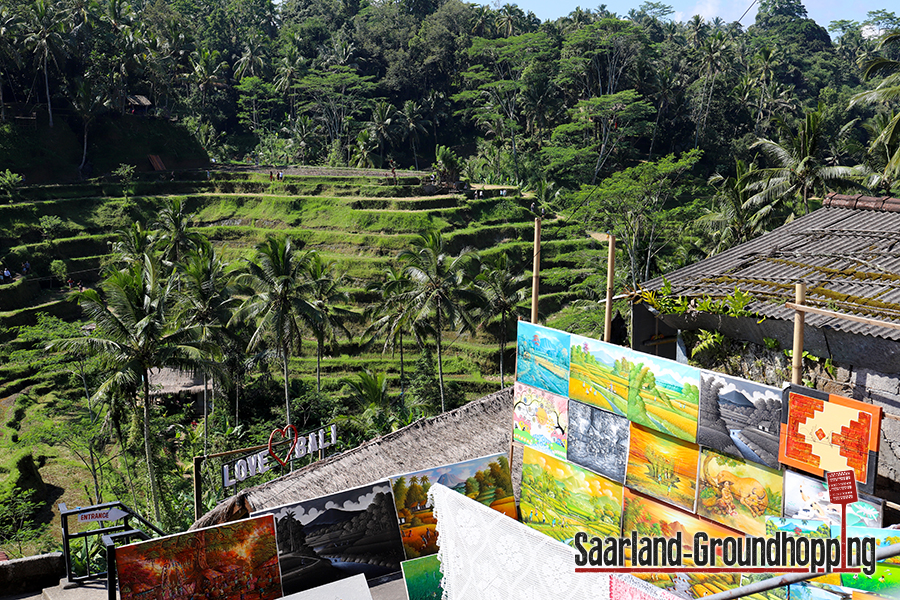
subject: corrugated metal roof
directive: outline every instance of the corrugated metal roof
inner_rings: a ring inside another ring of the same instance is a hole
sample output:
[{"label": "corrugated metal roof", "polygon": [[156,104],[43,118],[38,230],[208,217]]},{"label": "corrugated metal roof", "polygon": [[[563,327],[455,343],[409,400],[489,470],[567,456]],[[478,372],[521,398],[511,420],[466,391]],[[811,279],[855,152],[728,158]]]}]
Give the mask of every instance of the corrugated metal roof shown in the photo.
[{"label": "corrugated metal roof", "polygon": [[[794,284],[801,281],[807,284],[807,305],[900,324],[900,199],[829,194],[822,208],[737,247],[666,275],[675,294],[690,297],[710,296],[716,298],[727,296],[737,288],[753,294],[756,299],[747,309],[767,318],[791,320],[795,312],[784,307],[784,302],[794,301]],[[810,314],[805,319],[809,325],[900,341],[900,330]],[[662,277],[644,283],[645,289],[659,289],[663,284]]]}]

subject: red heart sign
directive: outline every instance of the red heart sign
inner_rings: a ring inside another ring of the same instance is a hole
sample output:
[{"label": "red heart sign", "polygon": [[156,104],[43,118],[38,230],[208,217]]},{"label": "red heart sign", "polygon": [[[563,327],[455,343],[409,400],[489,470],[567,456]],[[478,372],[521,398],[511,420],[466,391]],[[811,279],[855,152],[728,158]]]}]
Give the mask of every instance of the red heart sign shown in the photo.
[{"label": "red heart sign", "polygon": [[[298,434],[294,425],[288,425],[282,429],[275,429],[270,435],[268,443],[268,450],[270,455],[284,467],[294,451],[297,443]],[[275,453],[273,446],[274,438],[277,434],[287,439],[289,430],[293,433],[289,450],[286,455],[285,460]]]}]

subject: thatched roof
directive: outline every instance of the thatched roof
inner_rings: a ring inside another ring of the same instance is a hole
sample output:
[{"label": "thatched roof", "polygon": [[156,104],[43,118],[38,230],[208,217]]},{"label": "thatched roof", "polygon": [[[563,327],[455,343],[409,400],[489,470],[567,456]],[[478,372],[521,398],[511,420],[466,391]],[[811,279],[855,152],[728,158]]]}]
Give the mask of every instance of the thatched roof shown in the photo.
[{"label": "thatched roof", "polygon": [[277,479],[242,491],[224,501],[193,524],[191,528],[206,527],[247,517],[250,512],[315,498],[371,483],[395,475],[434,467],[510,450],[512,427],[513,391],[510,387],[433,418],[422,419],[400,430],[367,442],[354,449],[332,456]]},{"label": "thatched roof", "polygon": [[154,397],[172,394],[199,394],[203,392],[204,388],[204,383],[201,375],[179,370],[168,368],[163,368],[158,370],[151,370],[150,375],[150,386],[151,390],[150,395]]}]

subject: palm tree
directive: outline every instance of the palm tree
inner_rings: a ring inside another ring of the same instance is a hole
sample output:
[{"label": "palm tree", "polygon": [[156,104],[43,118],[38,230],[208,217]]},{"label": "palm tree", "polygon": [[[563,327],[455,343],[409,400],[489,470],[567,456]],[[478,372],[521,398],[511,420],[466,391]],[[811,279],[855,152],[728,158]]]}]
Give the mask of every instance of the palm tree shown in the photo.
[{"label": "palm tree", "polygon": [[249,318],[256,326],[248,344],[248,351],[259,347],[265,338],[271,338],[278,355],[282,359],[287,424],[291,424],[288,365],[292,351],[300,346],[303,326],[312,328],[318,318],[315,307],[309,301],[307,279],[304,275],[309,259],[308,254],[297,254],[290,238],[270,238],[256,247],[259,262],[249,263],[247,272],[237,276],[238,283],[248,286],[252,292],[233,315],[230,323]]},{"label": "palm tree", "polygon": [[156,244],[162,252],[162,259],[170,268],[174,268],[191,251],[203,246],[206,242],[205,237],[198,232],[189,231],[193,215],[186,214],[183,200],[179,197],[172,197],[166,207],[160,211],[159,218],[152,227],[157,231]]},{"label": "palm tree", "polygon": [[403,300],[405,294],[411,289],[411,283],[405,271],[390,265],[385,271],[385,277],[383,282],[379,281],[373,282],[368,286],[369,290],[379,293],[380,297],[379,301],[366,310],[373,318],[363,335],[364,339],[372,335],[372,338],[383,335],[385,339],[382,354],[390,348],[392,352],[399,347],[400,359],[400,375],[401,397],[405,395],[405,369],[403,339],[404,332],[416,325],[411,322],[411,313]]},{"label": "palm tree", "polygon": [[351,335],[344,323],[355,316],[353,312],[337,305],[339,303],[349,303],[349,295],[344,288],[344,274],[335,275],[335,261],[326,261],[316,251],[309,253],[304,274],[307,279],[306,286],[309,301],[316,312],[316,317],[311,326],[317,342],[317,352],[316,371],[317,391],[321,392],[321,372],[320,368],[326,340],[334,344],[337,332],[343,333],[349,341]]},{"label": "palm tree", "polygon": [[869,134],[870,140],[866,153],[866,164],[862,167],[866,173],[865,186],[871,189],[880,190],[889,194],[900,177],[900,120],[897,112],[891,111],[887,113],[877,113],[871,121],[864,126]]},{"label": "palm tree", "polygon": [[202,48],[200,50],[192,52],[189,57],[190,65],[190,72],[187,76],[197,87],[201,97],[201,106],[205,111],[207,96],[210,88],[224,87],[223,76],[229,65],[220,59],[219,51]]},{"label": "palm tree", "polygon": [[397,258],[404,266],[404,271],[412,283],[412,288],[402,296],[402,301],[409,306],[413,321],[432,321],[437,349],[442,413],[445,409],[445,401],[442,359],[442,331],[445,326],[474,329],[473,322],[466,307],[476,298],[469,285],[471,280],[467,268],[470,262],[477,257],[476,251],[466,247],[455,257],[447,252],[442,235],[437,230],[418,235],[412,242],[412,248],[402,251]]},{"label": "palm tree", "polygon": [[[870,104],[887,103],[900,98],[900,61],[881,57],[877,57],[865,63],[863,75],[866,80],[877,76],[885,75],[884,79],[873,89],[856,95],[851,100],[850,107],[860,104]],[[891,140],[895,140],[900,127],[900,112],[893,113],[890,121],[881,129],[882,133],[876,139],[879,143],[889,145]],[[900,150],[892,153],[885,166],[884,173],[891,172],[895,177],[900,171]],[[900,32],[893,32],[884,36],[879,44],[879,50],[892,45],[900,46]]]},{"label": "palm tree", "polygon": [[44,75],[45,91],[48,105],[49,127],[53,128],[53,118],[49,85],[49,65],[51,61],[57,64],[57,55],[64,46],[63,33],[63,14],[57,11],[54,4],[49,0],[34,0],[29,6],[29,17],[26,27],[26,34],[25,43],[31,50]]},{"label": "palm tree", "polygon": [[357,135],[355,144],[351,149],[352,154],[351,159],[351,164],[360,168],[371,168],[375,167],[373,155],[375,145],[371,133],[369,129],[363,129]]},{"label": "palm tree", "polygon": [[849,182],[857,173],[853,168],[841,166],[826,166],[822,159],[822,113],[825,106],[820,103],[817,109],[809,112],[799,126],[796,133],[781,119],[777,119],[782,135],[782,143],[759,137],[750,148],[760,148],[773,166],[757,170],[757,181],[750,186],[756,193],[746,201],[746,206],[758,211],[768,206],[772,209],[779,203],[797,196],[802,200],[804,214],[809,213],[809,199],[813,194],[825,190],[831,182]]},{"label": "palm tree", "polygon": [[[711,80],[709,91],[705,101],[706,107],[703,111],[702,120],[697,127],[695,138],[695,148],[698,146],[700,134],[705,130],[712,99],[717,76],[725,64],[725,52],[728,46],[728,42],[722,32],[717,32],[703,42],[703,63],[708,76]],[[701,97],[701,106],[704,101]]]},{"label": "palm tree", "polygon": [[748,166],[743,160],[736,159],[735,177],[725,177],[717,173],[710,177],[708,184],[717,188],[717,192],[714,198],[715,206],[700,218],[699,222],[705,224],[713,233],[716,245],[710,254],[722,252],[732,246],[746,242],[757,234],[767,229],[768,222],[774,214],[772,205],[762,206],[756,213],[751,214],[749,200],[752,195],[749,186],[756,175],[753,163]]},{"label": "palm tree", "polygon": [[189,327],[177,327],[172,316],[174,293],[172,279],[166,280],[159,262],[150,255],[144,255],[143,260],[122,271],[113,272],[101,285],[103,295],[93,288],[81,293],[80,301],[89,316],[97,325],[93,336],[58,340],[52,346],[66,350],[87,351],[98,353],[112,370],[112,375],[100,385],[94,396],[99,398],[114,390],[141,390],[144,447],[155,517],[157,522],[161,521],[158,490],[151,447],[151,406],[149,377],[151,370],[165,367],[192,368],[201,356],[202,345],[197,342],[196,329]]},{"label": "palm tree", "polygon": [[518,306],[529,297],[529,290],[525,287],[528,281],[521,267],[510,251],[505,251],[483,261],[476,282],[481,294],[482,303],[480,313],[482,324],[496,323],[500,326],[496,331],[495,337],[499,343],[500,353],[499,364],[500,368],[501,390],[504,386],[504,359],[510,324],[514,322],[516,315],[525,312]]},{"label": "palm tree", "polygon": [[10,64],[14,65],[18,65],[20,61],[17,49],[19,31],[21,23],[17,15],[10,10],[6,5],[0,8],[0,121],[6,122],[5,103],[3,93],[3,85],[4,65]]},{"label": "palm tree", "polygon": [[384,148],[386,144],[392,144],[394,137],[394,127],[395,129],[394,117],[397,112],[395,108],[388,102],[384,100],[380,100],[374,106],[371,119],[368,124],[368,128],[373,139],[377,142],[379,150],[379,166],[382,166],[384,162]]},{"label": "palm tree", "polygon": [[285,56],[280,59],[276,68],[275,89],[282,94],[287,94],[290,102],[290,116],[293,120],[295,113],[295,104],[296,94],[295,85],[301,78],[306,68],[306,61],[294,45],[288,45]]},{"label": "palm tree", "polygon": [[422,135],[426,134],[430,121],[424,117],[422,107],[413,100],[408,100],[403,104],[403,109],[400,115],[402,119],[403,137],[410,140],[414,158],[415,170],[419,169],[417,154],[417,143]]},{"label": "palm tree", "polygon": [[93,122],[107,107],[108,99],[102,87],[93,85],[88,79],[82,79],[74,83],[74,88],[70,93],[74,110],[82,120],[83,126],[83,156],[79,168],[79,173],[82,173],[86,162],[88,143],[88,134],[90,126]]}]

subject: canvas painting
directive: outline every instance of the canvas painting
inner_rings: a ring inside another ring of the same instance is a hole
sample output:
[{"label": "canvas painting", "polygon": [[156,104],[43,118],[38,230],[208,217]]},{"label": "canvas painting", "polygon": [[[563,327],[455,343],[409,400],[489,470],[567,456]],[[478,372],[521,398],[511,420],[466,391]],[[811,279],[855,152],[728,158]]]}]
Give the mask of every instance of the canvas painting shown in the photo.
[{"label": "canvas painting", "polygon": [[712,372],[701,371],[700,410],[697,437],[697,443],[723,453],[774,468],[779,468],[778,456],[782,395],[779,389]]},{"label": "canvas painting", "polygon": [[524,451],[520,503],[522,521],[530,527],[564,543],[572,544],[575,534],[580,531],[599,536],[619,536],[623,489],[621,485],[579,466],[526,447]]},{"label": "canvas painting", "polygon": [[825,472],[852,469],[861,490],[872,493],[876,474],[877,454],[880,437],[881,408],[873,405],[791,384],[783,391],[783,404],[780,437],[779,460],[786,465],[823,477]]},{"label": "canvas painting", "polygon": [[428,491],[432,483],[439,483],[515,519],[518,515],[514,496],[508,457],[504,452],[453,464],[395,476],[390,478],[395,504],[395,519],[399,519],[403,547],[407,560],[436,553],[438,549],[436,524]]},{"label": "canvas painting", "polygon": [[561,458],[566,458],[568,419],[568,399],[551,393],[516,382],[514,388],[513,437],[514,441],[543,450]]},{"label": "canvas painting", "polygon": [[441,600],[443,592],[442,584],[442,573],[437,555],[430,555],[406,561],[401,564],[408,600]]},{"label": "canvas painting", "polygon": [[625,482],[627,486],[658,499],[694,513],[699,455],[699,446],[684,441],[671,436],[667,436],[632,423],[630,431],[630,448]]},{"label": "canvas painting", "polygon": [[570,345],[569,397],[574,399],[622,416],[628,416],[629,381],[629,371],[623,368],[623,360],[629,364],[640,354],[624,347],[572,334]]},{"label": "canvas painting", "polygon": [[[859,538],[868,537],[875,538],[876,549],[896,544],[900,544],[900,530],[896,529],[878,528],[856,527],[848,526],[848,531],[847,536]],[[888,558],[881,562],[900,566],[900,556]],[[839,537],[841,532],[840,525],[831,525],[831,537]]]},{"label": "canvas painting", "polygon": [[[745,596],[746,600],[788,600],[788,590],[787,586],[780,586],[773,589]],[[740,586],[745,586],[774,577],[776,573],[753,573],[751,574],[741,574],[741,579]]]},{"label": "canvas painting", "polygon": [[658,586],[679,598],[686,598],[699,599],[714,594],[725,592],[740,586],[740,573],[695,573],[675,573],[643,574],[637,575],[643,580]]},{"label": "canvas painting", "polygon": [[568,397],[569,367],[569,334],[567,333],[521,321],[519,321],[517,332],[517,347],[516,380],[524,384],[544,390],[560,396]]},{"label": "canvas painting", "polygon": [[273,515],[276,522],[279,556],[285,594],[292,594],[339,580],[360,573],[371,579],[399,571],[403,555],[390,488],[387,482],[380,482],[321,497],[252,513]]},{"label": "canvas painting", "polygon": [[766,517],[779,517],[782,513],[783,476],[781,471],[766,467],[705,448],[701,451],[698,485],[697,514],[749,535],[758,536],[766,535]]},{"label": "canvas painting", "polygon": [[[830,502],[827,483],[787,469],[784,476],[784,501],[783,516],[801,519],[816,519],[826,521],[833,525],[841,525],[841,506]],[[859,494],[859,502],[847,504],[846,518],[848,526],[881,527],[884,500],[865,494]]]},{"label": "canvas painting", "polygon": [[116,567],[119,583],[121,600],[145,598],[174,598],[244,599],[265,600],[283,597],[274,524],[272,516],[264,516],[130,544],[116,549]]},{"label": "canvas painting", "polygon": [[373,600],[366,578],[362,573],[302,592],[285,596],[284,600]]},{"label": "canvas painting", "polygon": [[624,417],[613,414],[587,404],[573,400],[569,401],[569,427],[567,441],[567,454],[568,460],[620,483],[624,482],[629,449],[630,422]]},{"label": "canvas painting", "polygon": [[852,600],[852,589],[843,586],[827,584],[815,582],[802,582],[789,585],[789,596],[791,600]]},{"label": "canvas painting", "polygon": [[[766,537],[774,537],[778,531],[793,537],[818,538],[831,538],[831,526],[824,521],[776,517],[767,517],[766,522]],[[819,583],[840,586],[841,582],[840,574],[834,573],[829,573],[809,581]],[[782,560],[789,563],[789,557]]]}]

